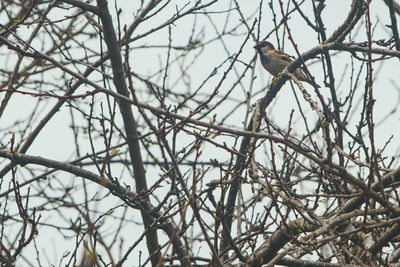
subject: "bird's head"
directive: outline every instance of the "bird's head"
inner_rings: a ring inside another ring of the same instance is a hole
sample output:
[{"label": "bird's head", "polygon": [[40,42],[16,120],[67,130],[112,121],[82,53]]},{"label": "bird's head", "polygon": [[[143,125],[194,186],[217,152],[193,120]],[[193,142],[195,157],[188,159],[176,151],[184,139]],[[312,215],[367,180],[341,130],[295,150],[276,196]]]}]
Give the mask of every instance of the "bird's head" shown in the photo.
[{"label": "bird's head", "polygon": [[266,41],[260,41],[262,42],[257,42],[255,46],[254,47],[258,52],[263,53],[270,51],[275,50],[274,46],[270,42]]}]

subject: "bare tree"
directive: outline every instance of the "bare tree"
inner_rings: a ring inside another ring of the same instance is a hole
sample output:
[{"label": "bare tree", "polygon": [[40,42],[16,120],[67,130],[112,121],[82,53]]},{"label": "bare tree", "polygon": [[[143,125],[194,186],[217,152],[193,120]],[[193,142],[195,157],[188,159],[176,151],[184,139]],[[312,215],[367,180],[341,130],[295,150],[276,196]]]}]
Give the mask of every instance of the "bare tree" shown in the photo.
[{"label": "bare tree", "polygon": [[[400,4],[393,0],[376,1],[273,0],[269,1],[207,0],[190,1],[156,0],[129,1],[27,0],[1,1],[0,20],[0,188],[1,208],[0,261],[3,266],[302,266],[396,266],[400,256],[400,208],[399,103],[400,97],[399,74],[400,44],[397,23],[400,13]],[[278,49],[294,56],[292,63],[273,79],[261,66],[254,45],[266,39]],[[322,87],[300,83],[292,73],[300,67]]]}]

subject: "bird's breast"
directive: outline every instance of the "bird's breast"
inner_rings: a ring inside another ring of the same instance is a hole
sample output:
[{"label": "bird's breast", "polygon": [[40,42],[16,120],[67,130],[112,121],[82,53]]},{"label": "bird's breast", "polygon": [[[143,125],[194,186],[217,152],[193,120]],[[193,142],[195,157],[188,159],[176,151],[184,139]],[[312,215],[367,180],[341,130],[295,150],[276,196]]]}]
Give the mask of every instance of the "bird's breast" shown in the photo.
[{"label": "bird's breast", "polygon": [[262,55],[261,53],[261,61],[263,65],[269,64],[271,60],[271,56],[269,55]]}]

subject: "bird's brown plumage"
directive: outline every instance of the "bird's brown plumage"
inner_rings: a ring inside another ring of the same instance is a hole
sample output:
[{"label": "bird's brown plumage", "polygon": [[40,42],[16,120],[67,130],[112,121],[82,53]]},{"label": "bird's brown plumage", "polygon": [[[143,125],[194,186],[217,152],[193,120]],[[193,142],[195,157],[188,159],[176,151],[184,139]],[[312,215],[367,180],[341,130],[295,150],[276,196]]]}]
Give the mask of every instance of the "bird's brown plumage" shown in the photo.
[{"label": "bird's brown plumage", "polygon": [[[258,52],[260,56],[261,62],[264,68],[276,78],[280,72],[292,62],[292,59],[286,54],[274,48],[274,47],[270,42],[266,41],[258,42],[254,47]],[[311,78],[307,77],[301,67],[298,67],[294,73],[297,79],[308,83],[314,86],[314,83],[317,87],[321,87],[319,85],[313,82]]]}]

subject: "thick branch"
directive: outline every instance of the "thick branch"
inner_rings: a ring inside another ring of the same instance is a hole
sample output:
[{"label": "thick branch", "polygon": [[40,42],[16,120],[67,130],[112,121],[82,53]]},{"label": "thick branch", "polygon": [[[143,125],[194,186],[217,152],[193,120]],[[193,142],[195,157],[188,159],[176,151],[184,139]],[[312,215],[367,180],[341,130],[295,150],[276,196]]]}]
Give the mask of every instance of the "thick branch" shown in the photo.
[{"label": "thick branch", "polygon": [[[104,39],[107,45],[112,67],[113,75],[113,82],[118,93],[125,96],[130,95],[125,81],[124,68],[121,55],[121,50],[117,40],[112,21],[112,19],[107,6],[107,1],[103,0],[98,0],[97,2],[100,10],[100,16],[104,29]],[[147,192],[147,186],[145,172],[140,150],[138,136],[137,123],[133,116],[130,104],[123,101],[119,101],[119,105],[124,124],[129,152],[133,168],[137,193]],[[142,216],[145,229],[148,230],[146,237],[149,254],[151,257],[152,266],[157,266],[161,261],[161,254],[156,229],[149,229],[153,221],[153,219],[144,212],[142,212]],[[149,201],[149,195],[144,198]]]}]

